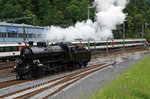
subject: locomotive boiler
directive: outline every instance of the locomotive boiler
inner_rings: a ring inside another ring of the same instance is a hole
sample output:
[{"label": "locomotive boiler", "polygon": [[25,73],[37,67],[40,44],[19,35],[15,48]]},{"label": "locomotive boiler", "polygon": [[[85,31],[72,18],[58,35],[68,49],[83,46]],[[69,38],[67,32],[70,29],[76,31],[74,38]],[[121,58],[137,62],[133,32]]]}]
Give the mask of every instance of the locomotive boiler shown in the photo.
[{"label": "locomotive boiler", "polygon": [[46,45],[46,42],[39,42],[38,41],[37,46],[24,47],[21,51],[20,54],[20,61],[17,67],[14,68],[14,71],[17,73],[16,78],[19,79],[25,78],[27,77],[32,78],[41,76],[47,74],[56,72],[60,72],[68,70],[76,69],[77,68],[86,67],[86,66],[91,59],[91,52],[87,50],[84,48],[76,46],[71,43],[67,42],[68,43],[63,43],[63,42],[50,45]]}]

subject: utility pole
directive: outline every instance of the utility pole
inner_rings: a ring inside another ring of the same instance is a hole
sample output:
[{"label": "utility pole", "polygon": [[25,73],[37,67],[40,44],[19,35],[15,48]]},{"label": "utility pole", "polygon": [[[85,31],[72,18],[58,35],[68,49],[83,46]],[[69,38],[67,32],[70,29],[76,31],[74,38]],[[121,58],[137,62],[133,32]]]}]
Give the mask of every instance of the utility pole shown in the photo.
[{"label": "utility pole", "polygon": [[88,16],[88,20],[90,18],[90,14],[89,16],[90,12],[89,9],[91,8],[93,8],[88,5],[88,14],[87,12]]},{"label": "utility pole", "polygon": [[90,41],[88,39],[88,51],[90,51]]},{"label": "utility pole", "polygon": [[108,52],[108,38],[106,41],[107,46],[106,44],[107,49],[106,47],[107,51],[107,57],[109,53]]},{"label": "utility pole", "polygon": [[[148,35],[147,29],[148,24],[149,25],[146,21],[145,26],[145,31]],[[146,45],[148,48],[148,50],[150,50],[149,47],[149,43],[148,40]]]},{"label": "utility pole", "polygon": [[5,42],[4,32],[3,34],[0,29],[0,33],[2,34],[3,41]]},{"label": "utility pole", "polygon": [[145,26],[145,32],[147,32],[147,26],[149,25],[146,21]]},{"label": "utility pole", "polygon": [[33,24],[35,27],[35,16],[33,14]]},{"label": "utility pole", "polygon": [[145,29],[147,29],[148,24],[149,25],[146,21],[145,25]]},{"label": "utility pole", "polygon": [[26,35],[25,30],[25,26],[23,24],[23,40],[25,43],[26,39]]},{"label": "utility pole", "polygon": [[89,4],[88,6],[88,20],[89,18]]},{"label": "utility pole", "polygon": [[11,24],[11,32],[12,34],[12,29],[13,25],[16,20],[15,18]]},{"label": "utility pole", "polygon": [[96,42],[94,40],[94,49],[96,49]]},{"label": "utility pole", "polygon": [[147,31],[147,26],[149,26],[149,25],[146,21],[145,25],[146,33]]},{"label": "utility pole", "polygon": [[125,21],[123,24],[123,54],[125,50]]},{"label": "utility pole", "polygon": [[144,25],[142,25],[142,34],[141,35],[142,41],[143,43],[143,39],[144,29]]}]

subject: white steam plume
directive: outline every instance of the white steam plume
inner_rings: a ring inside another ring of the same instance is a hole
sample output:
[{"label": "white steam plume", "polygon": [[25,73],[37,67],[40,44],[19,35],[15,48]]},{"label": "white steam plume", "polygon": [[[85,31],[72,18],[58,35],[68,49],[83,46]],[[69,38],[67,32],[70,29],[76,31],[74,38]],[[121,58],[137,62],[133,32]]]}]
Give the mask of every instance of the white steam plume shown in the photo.
[{"label": "white steam plume", "polygon": [[95,40],[107,39],[108,38],[113,38],[112,30],[115,29],[117,24],[122,24],[125,19],[125,14],[121,11],[125,8],[126,2],[126,0],[95,0],[93,4],[95,6],[96,6],[95,22],[93,22],[89,19],[85,21],[79,22],[76,23],[75,26],[71,26],[65,29],[60,27],[52,26],[46,29],[45,29],[44,33],[44,37],[46,40],[53,41],[58,41],[63,40],[68,41],[72,41],[76,39],[86,39],[84,40],[91,38]]}]

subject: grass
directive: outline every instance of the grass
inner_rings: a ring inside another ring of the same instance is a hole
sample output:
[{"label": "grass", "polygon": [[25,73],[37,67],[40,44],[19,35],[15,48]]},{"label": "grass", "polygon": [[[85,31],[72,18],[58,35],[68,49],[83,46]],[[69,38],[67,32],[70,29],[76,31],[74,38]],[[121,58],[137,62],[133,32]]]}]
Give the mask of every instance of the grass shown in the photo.
[{"label": "grass", "polygon": [[92,95],[92,99],[150,99],[150,56],[148,56],[141,60],[131,68],[124,73],[124,74],[119,77],[109,85],[105,88],[104,89],[99,91],[93,96]]}]

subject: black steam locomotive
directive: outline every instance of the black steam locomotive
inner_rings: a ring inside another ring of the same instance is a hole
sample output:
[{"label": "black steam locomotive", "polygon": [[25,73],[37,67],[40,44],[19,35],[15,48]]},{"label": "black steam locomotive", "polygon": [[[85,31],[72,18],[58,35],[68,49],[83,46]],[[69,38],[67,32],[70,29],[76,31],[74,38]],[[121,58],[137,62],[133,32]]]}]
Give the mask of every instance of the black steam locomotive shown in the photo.
[{"label": "black steam locomotive", "polygon": [[42,75],[51,73],[55,72],[59,72],[67,70],[71,70],[77,68],[86,67],[86,66],[91,59],[91,52],[87,50],[84,48],[76,46],[71,43],[58,43],[50,45],[46,45],[46,42],[39,42],[38,41],[37,46],[24,47],[21,51],[20,54],[20,60],[18,66],[14,68],[14,72],[18,73],[17,74],[16,77],[17,79],[21,79],[27,77],[32,78],[42,76]]}]

